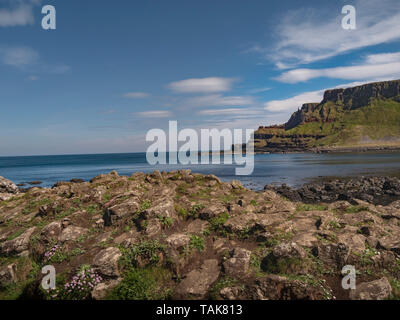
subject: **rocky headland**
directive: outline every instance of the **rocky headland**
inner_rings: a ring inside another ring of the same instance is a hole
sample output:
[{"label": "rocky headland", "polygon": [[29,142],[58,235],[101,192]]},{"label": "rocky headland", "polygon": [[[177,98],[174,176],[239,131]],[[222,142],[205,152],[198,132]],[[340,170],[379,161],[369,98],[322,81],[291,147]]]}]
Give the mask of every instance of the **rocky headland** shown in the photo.
[{"label": "rocky headland", "polygon": [[285,124],[272,126],[260,126],[254,135],[255,152],[342,152],[387,151],[400,150],[400,80],[396,80],[365,84],[365,85],[344,89],[327,90],[322,101],[315,103],[306,103],[294,113]]},{"label": "rocky headland", "polygon": [[[362,192],[347,193],[347,197],[333,195],[338,190],[363,187],[355,182],[336,182],[306,191],[290,190],[297,196],[270,188],[257,192],[246,189],[237,180],[226,184],[213,175],[194,174],[189,171],[155,172],[151,174],[136,173],[129,177],[119,175],[115,172],[95,177],[89,182],[59,182],[51,188],[34,187],[22,192],[10,181],[0,177],[0,299],[225,299],[400,299],[400,201],[379,203],[361,194],[372,195],[383,192],[398,197],[399,179],[371,180]],[[355,290],[344,290],[341,285],[343,276],[341,271],[344,265],[353,265],[357,271],[357,286]],[[41,285],[42,277],[41,268],[47,265],[55,266],[57,283],[55,290],[44,290]]]}]

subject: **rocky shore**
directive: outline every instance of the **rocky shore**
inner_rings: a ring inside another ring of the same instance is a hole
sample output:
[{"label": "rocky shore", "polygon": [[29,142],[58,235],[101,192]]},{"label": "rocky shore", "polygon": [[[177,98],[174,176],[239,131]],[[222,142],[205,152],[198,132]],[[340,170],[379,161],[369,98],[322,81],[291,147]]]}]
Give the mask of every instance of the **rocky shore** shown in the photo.
[{"label": "rocky shore", "polygon": [[[399,180],[394,178],[364,178],[358,181],[332,182],[296,190],[284,187],[256,192],[245,188],[237,181],[223,183],[216,176],[195,174],[189,171],[155,172],[151,174],[136,173],[129,177],[119,175],[115,172],[95,177],[89,182],[61,182],[49,189],[34,187],[23,193],[10,181],[0,177],[0,299],[100,299],[360,299],[400,299],[400,201],[381,204],[374,199],[380,195],[395,197],[399,195]],[[342,268],[346,265],[353,265],[357,270],[356,290],[342,289]],[[44,290],[41,285],[42,277],[41,268],[47,265],[55,266],[56,274],[56,290]]]},{"label": "rocky shore", "polygon": [[292,188],[286,185],[276,186],[267,185],[264,189],[273,191],[281,195],[294,202],[317,203],[325,202],[330,203],[336,201],[345,200],[351,203],[356,203],[357,199],[366,201],[373,204],[380,205],[385,205],[400,199],[400,179],[396,177],[360,177],[348,179],[333,179],[326,181],[306,184],[299,188]]}]

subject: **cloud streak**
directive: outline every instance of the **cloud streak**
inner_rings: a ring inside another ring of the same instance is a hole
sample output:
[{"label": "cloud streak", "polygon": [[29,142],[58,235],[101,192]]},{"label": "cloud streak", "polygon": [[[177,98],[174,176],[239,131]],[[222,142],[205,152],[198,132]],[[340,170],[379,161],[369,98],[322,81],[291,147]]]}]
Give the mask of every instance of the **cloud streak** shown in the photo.
[{"label": "cloud streak", "polygon": [[34,1],[19,1],[18,6],[11,8],[6,8],[0,9],[0,27],[10,27],[23,26],[32,25],[34,22],[33,5],[40,3],[36,0]]},{"label": "cloud streak", "polygon": [[167,87],[171,90],[177,93],[213,93],[230,91],[235,80],[236,79],[230,78],[211,77],[207,78],[196,78],[183,80],[170,83]]},{"label": "cloud streak", "polygon": [[400,39],[400,2],[396,0],[357,0],[354,4],[357,11],[357,30],[344,30],[341,26],[341,19],[345,16],[340,13],[342,8],[339,4],[337,12],[328,11],[324,8],[319,10],[314,8],[303,9],[287,13],[275,31],[275,35],[278,40],[272,50],[259,45],[249,50],[262,53],[266,58],[272,60],[280,69],[295,67],[302,64],[307,64],[339,55],[355,50],[386,43],[390,43]]},{"label": "cloud streak", "polygon": [[307,81],[311,79],[324,77],[328,78],[350,80],[362,80],[374,78],[393,78],[400,77],[400,52],[394,53],[387,53],[370,55],[366,57],[364,63],[359,65],[353,66],[339,67],[320,69],[314,69],[304,68],[291,70],[280,75],[276,80],[287,83],[295,83]]},{"label": "cloud streak", "polygon": [[127,98],[136,99],[140,99],[149,97],[149,94],[144,92],[128,92],[123,95],[123,97]]},{"label": "cloud streak", "polygon": [[162,110],[152,110],[154,111],[137,112],[133,115],[135,115],[142,118],[164,118],[171,117],[172,115],[172,113],[168,111]]}]

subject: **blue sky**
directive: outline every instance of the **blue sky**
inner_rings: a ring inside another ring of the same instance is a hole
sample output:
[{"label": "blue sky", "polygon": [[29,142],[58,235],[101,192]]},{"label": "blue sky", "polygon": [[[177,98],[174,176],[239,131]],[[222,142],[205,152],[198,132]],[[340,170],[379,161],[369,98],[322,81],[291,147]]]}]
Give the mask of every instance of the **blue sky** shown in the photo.
[{"label": "blue sky", "polygon": [[[167,128],[169,120],[178,120],[178,128],[249,128],[285,122],[302,103],[319,101],[325,89],[350,86],[368,82],[400,78],[400,0],[316,1],[242,1],[230,0],[208,1],[139,1],[117,0],[113,1],[77,0],[0,0],[0,156],[15,155],[124,152],[145,151],[145,134],[151,128]],[[48,4],[55,6],[57,15],[57,30],[43,30],[41,26],[41,7]],[[357,9],[357,30],[344,30],[341,25],[342,7],[349,4]]]}]

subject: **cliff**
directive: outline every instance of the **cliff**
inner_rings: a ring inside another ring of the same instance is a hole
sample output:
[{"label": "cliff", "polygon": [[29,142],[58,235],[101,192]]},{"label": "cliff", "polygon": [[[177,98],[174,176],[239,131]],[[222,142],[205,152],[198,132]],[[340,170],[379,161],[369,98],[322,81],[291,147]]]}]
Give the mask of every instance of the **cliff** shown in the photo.
[{"label": "cliff", "polygon": [[400,80],[377,82],[351,88],[328,90],[324,93],[324,99],[319,103],[306,103],[297,111],[291,117],[283,126],[261,127],[255,132],[255,148],[257,152],[296,151],[311,150],[315,148],[366,147],[376,148],[395,147],[400,146]]}]

